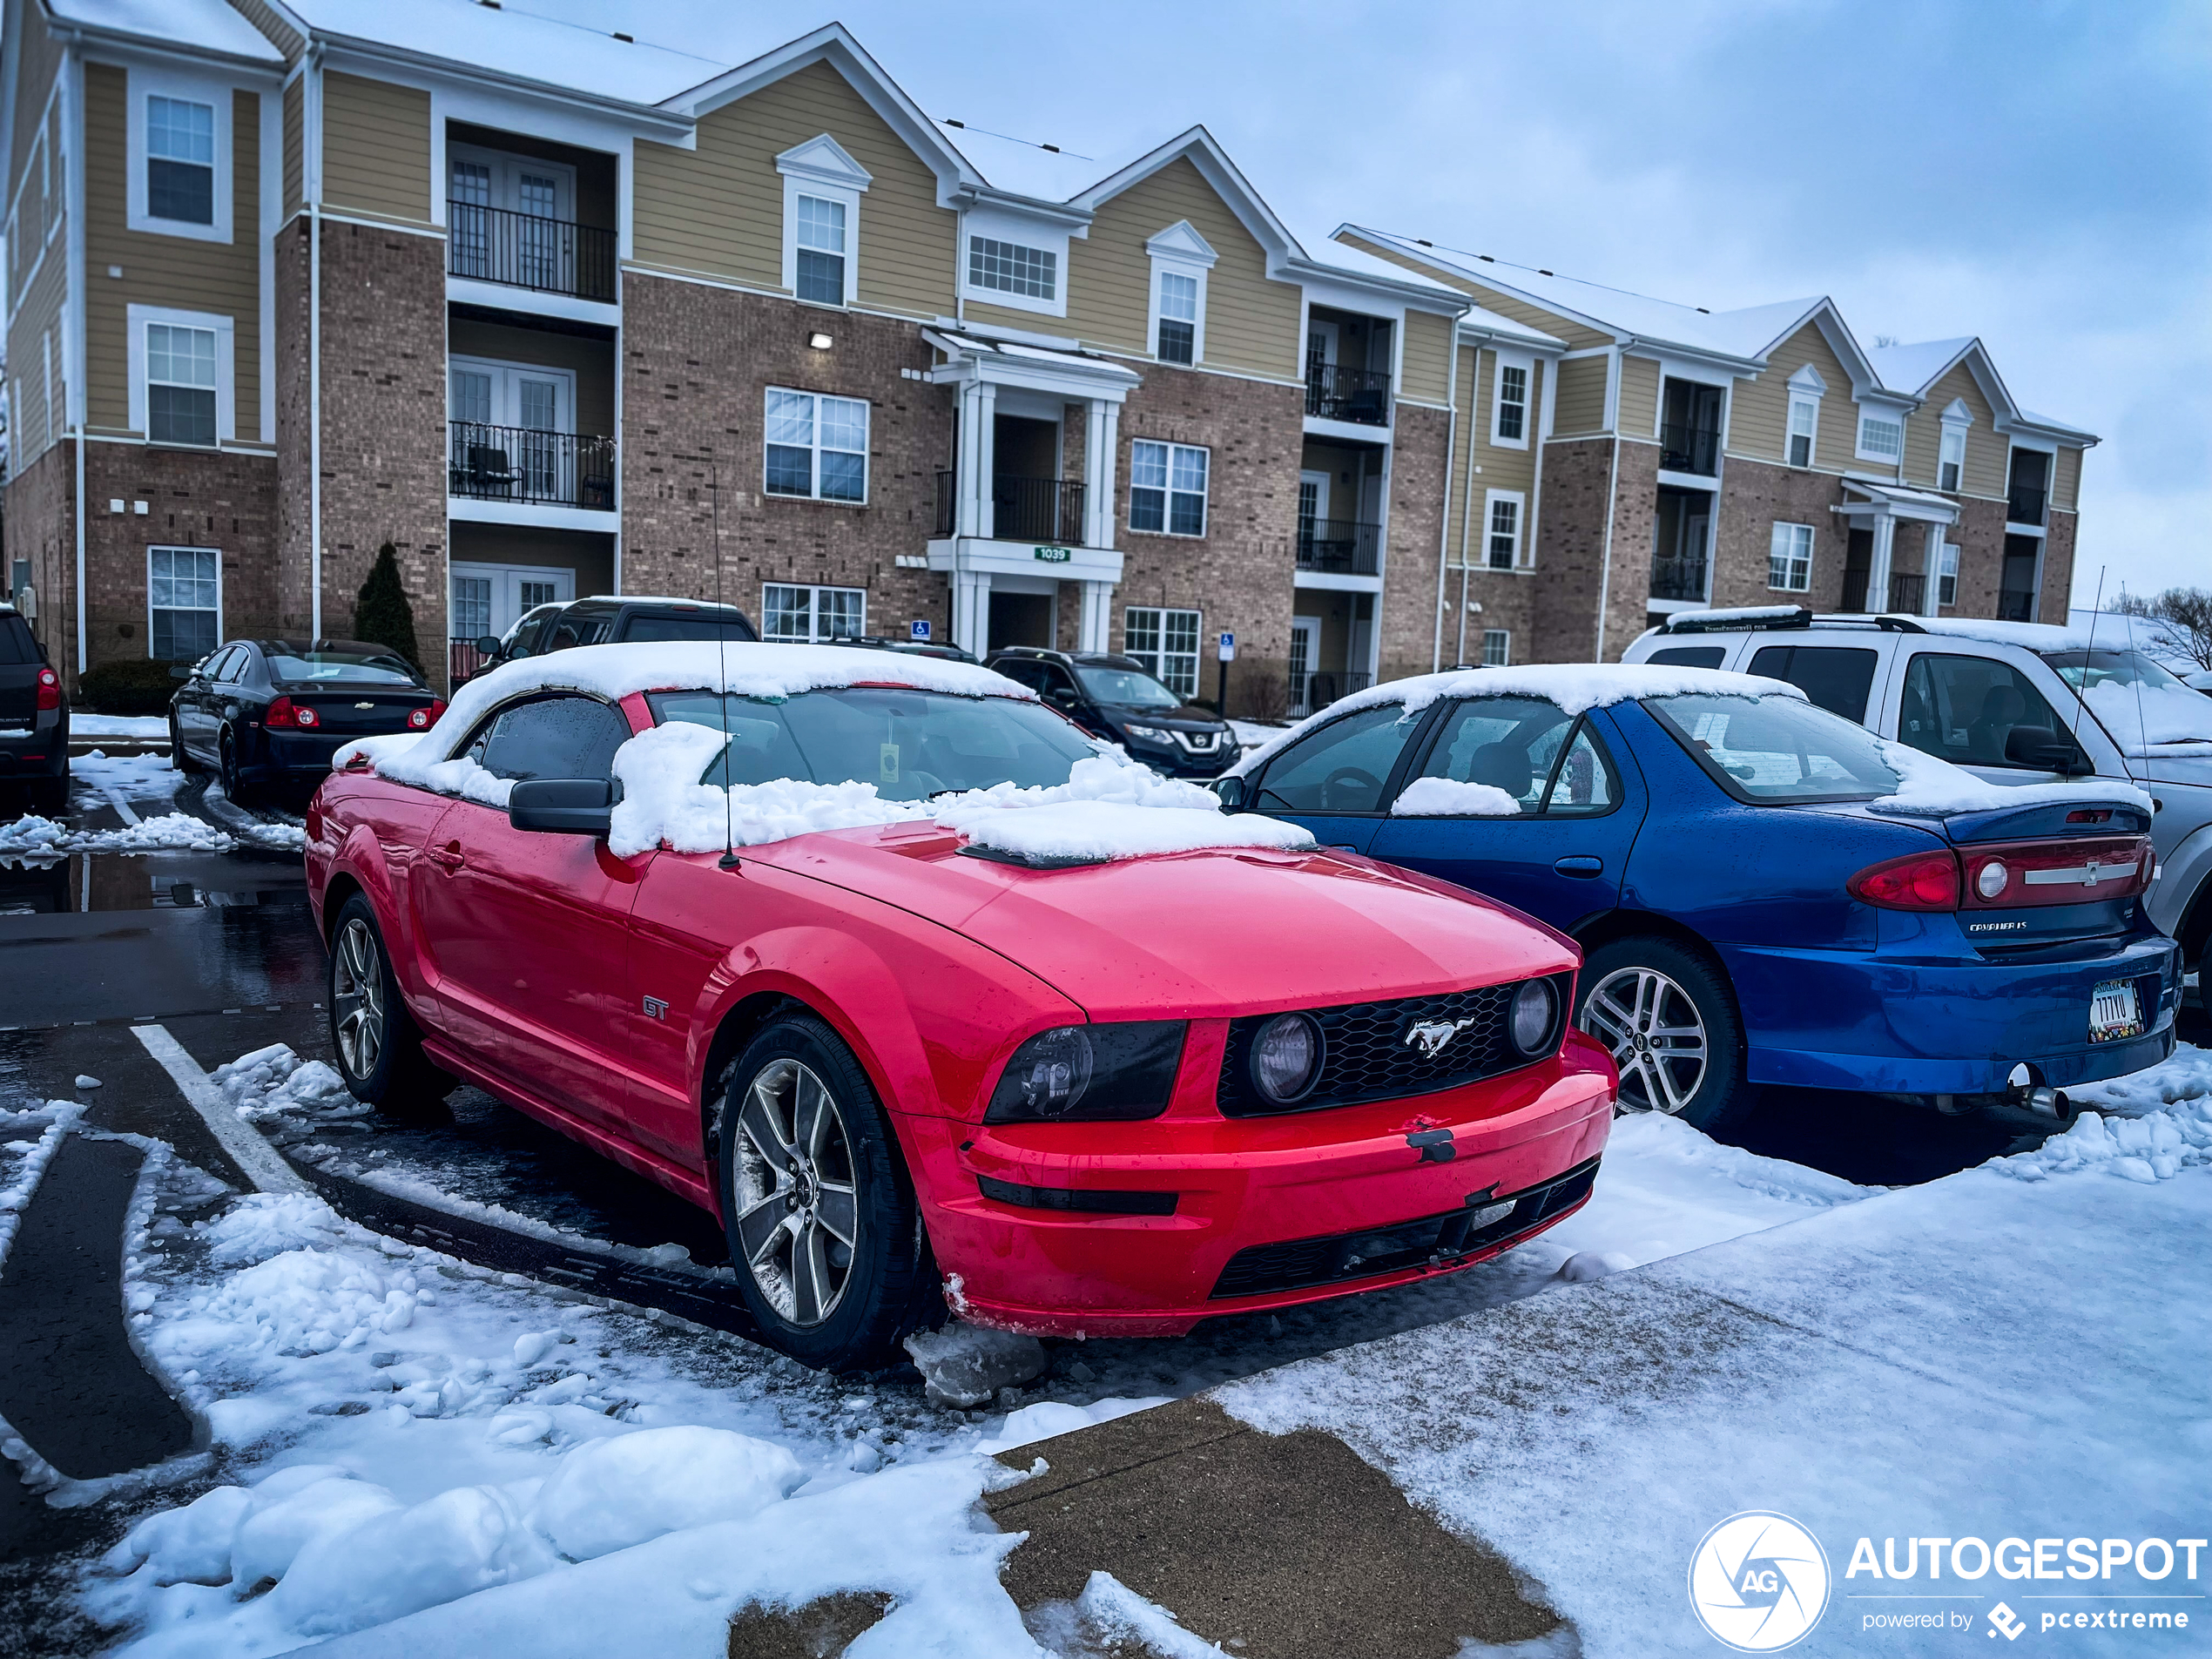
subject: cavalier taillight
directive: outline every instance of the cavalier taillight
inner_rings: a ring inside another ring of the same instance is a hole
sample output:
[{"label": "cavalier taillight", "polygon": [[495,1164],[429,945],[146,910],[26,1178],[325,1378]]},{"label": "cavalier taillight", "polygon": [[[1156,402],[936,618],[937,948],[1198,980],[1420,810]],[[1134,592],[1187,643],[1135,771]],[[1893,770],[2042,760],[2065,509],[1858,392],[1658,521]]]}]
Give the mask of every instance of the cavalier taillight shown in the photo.
[{"label": "cavalier taillight", "polygon": [[1861,870],[1846,883],[1847,890],[1861,901],[1878,907],[1919,912],[1946,912],[1959,909],[1961,897],[1959,862],[1955,853],[1946,848],[1886,860]]},{"label": "cavalier taillight", "polygon": [[448,706],[443,699],[434,699],[432,703],[425,706],[409,711],[407,716],[406,724],[408,730],[420,732],[428,730],[435,725]]},{"label": "cavalier taillight", "polygon": [[264,724],[270,728],[297,729],[315,729],[320,725],[320,716],[313,707],[295,704],[287,696],[280,696],[270,704],[265,716]]},{"label": "cavalier taillight", "polygon": [[1968,873],[1967,908],[2002,908],[2101,902],[2141,895],[2150,887],[2156,854],[2147,837],[2117,837],[1981,845],[1964,849]]},{"label": "cavalier taillight", "polygon": [[61,707],[62,697],[60,682],[57,675],[51,668],[42,666],[37,675],[36,708],[40,712],[57,711]]}]

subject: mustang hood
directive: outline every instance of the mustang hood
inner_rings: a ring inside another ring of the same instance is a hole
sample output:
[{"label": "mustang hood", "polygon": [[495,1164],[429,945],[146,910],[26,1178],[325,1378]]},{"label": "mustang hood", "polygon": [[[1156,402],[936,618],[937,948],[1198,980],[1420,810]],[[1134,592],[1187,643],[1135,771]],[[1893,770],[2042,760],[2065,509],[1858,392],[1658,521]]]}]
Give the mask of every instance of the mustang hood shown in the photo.
[{"label": "mustang hood", "polygon": [[1086,1009],[1092,1018],[1210,1017],[1429,995],[1563,970],[1577,964],[1575,947],[1507,907],[1358,859],[1325,853],[1223,850],[1120,860],[1111,863],[1042,871],[964,853],[960,838],[931,824],[819,833],[752,849],[745,855],[887,902],[957,931],[1022,967]]}]

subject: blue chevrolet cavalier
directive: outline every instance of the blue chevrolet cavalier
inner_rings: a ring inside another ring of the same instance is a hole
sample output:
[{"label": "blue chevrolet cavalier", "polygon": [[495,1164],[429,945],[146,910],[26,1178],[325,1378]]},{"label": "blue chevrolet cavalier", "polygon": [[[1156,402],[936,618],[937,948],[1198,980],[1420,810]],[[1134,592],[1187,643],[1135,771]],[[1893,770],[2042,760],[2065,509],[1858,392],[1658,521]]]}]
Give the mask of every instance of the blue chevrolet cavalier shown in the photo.
[{"label": "blue chevrolet cavalier", "polygon": [[1696,669],[1567,666],[1452,672],[1394,682],[1332,706],[1217,783],[1225,805],[1299,822],[1324,842],[1490,894],[1573,936],[1587,954],[1575,995],[1575,1022],[1609,1046],[1622,1073],[1623,1109],[1672,1112],[1704,1129],[1722,1128],[1748,1110],[1755,1084],[1859,1090],[1959,1110],[2141,1069],[2170,1054],[2182,985],[2178,947],[2148,921],[2141,899],[2153,877],[2148,808],[2140,795],[2101,782],[2001,790],[1932,758],[1895,749],[1777,681]]}]

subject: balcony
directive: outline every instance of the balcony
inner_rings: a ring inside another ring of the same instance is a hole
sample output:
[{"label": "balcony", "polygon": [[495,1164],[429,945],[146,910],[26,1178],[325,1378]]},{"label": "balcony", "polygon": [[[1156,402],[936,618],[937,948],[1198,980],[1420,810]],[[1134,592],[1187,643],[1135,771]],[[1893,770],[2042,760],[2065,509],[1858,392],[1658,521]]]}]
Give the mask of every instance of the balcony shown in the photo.
[{"label": "balcony", "polygon": [[448,202],[448,271],[453,276],[608,303],[617,300],[617,234],[611,230],[452,199]]},{"label": "balcony", "polygon": [[1654,558],[1649,597],[1661,600],[1703,602],[1706,596],[1707,563],[1703,557],[1690,559]]},{"label": "balcony", "polygon": [[1301,519],[1298,532],[1296,568],[1299,570],[1333,575],[1375,576],[1379,573],[1379,525],[1344,520]]},{"label": "balcony", "polygon": [[1330,362],[1310,360],[1307,366],[1305,413],[1310,417],[1381,427],[1390,424],[1390,375],[1387,371],[1357,368]]},{"label": "balcony", "polygon": [[612,438],[465,421],[449,423],[449,495],[467,499],[613,511],[616,506],[616,443]]},{"label": "balcony", "polygon": [[1662,470],[1707,476],[1716,475],[1721,437],[1718,429],[1692,425],[1665,424],[1661,428],[1662,450],[1661,467]]},{"label": "balcony", "polygon": [[2007,523],[2042,527],[2046,521],[2047,492],[2042,487],[2015,482],[2008,489]]},{"label": "balcony", "polygon": [[[1001,475],[992,480],[993,540],[1053,544],[1082,545],[1084,535],[1085,486],[1082,482]],[[954,536],[958,521],[954,472],[943,469],[936,473],[935,539],[946,539]]]},{"label": "balcony", "polygon": [[1328,706],[1344,696],[1366,690],[1372,683],[1374,676],[1363,671],[1333,670],[1303,671],[1293,669],[1289,675],[1287,713],[1292,718],[1302,718]]}]

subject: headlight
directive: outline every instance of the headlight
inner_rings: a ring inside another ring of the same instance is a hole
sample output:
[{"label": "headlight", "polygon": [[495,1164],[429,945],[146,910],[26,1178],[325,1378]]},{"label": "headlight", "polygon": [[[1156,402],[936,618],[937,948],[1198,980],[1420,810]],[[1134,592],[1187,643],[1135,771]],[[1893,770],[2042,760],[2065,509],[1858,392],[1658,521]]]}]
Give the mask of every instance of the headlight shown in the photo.
[{"label": "headlight", "polygon": [[1250,1068],[1253,1085],[1264,1097],[1278,1104],[1291,1104],[1307,1094],[1318,1076],[1323,1054],[1323,1038],[1318,1027],[1310,1016],[1301,1014],[1285,1014],[1271,1021],[1257,1033],[1251,1049]]},{"label": "headlight", "polygon": [[1123,730],[1128,736],[1164,745],[1172,742],[1171,733],[1165,729],[1146,725],[1130,723],[1124,725]]},{"label": "headlight", "polygon": [[1531,1058],[1548,1050],[1557,1035],[1558,995],[1551,981],[1540,979],[1527,981],[1514,994],[1508,1012],[1508,1037],[1516,1053]]},{"label": "headlight", "polygon": [[1976,888],[1982,899],[1993,900],[2004,893],[2008,880],[2007,867],[2001,861],[1992,860],[1980,867],[1976,877]]},{"label": "headlight", "polygon": [[1045,1031],[1024,1042],[1008,1062],[987,1108],[985,1123],[1137,1120],[1157,1116],[1165,1109],[1178,1066],[1187,1025],[1178,1021],[1064,1026]]}]

